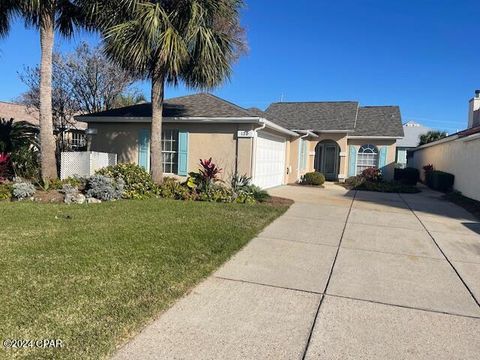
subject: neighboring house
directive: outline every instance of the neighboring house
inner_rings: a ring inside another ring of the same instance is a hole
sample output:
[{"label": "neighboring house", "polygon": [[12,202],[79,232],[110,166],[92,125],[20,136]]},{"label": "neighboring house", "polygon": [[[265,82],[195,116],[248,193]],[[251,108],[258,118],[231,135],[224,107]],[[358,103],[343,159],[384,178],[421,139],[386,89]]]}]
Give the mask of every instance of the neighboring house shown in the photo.
[{"label": "neighboring house", "polygon": [[424,177],[423,165],[432,164],[435,169],[451,173],[455,175],[454,188],[462,193],[466,196],[480,201],[480,183],[479,179],[480,169],[480,90],[476,90],[474,97],[469,101],[469,111],[468,128],[440,140],[423,145],[417,148],[413,153],[412,165],[420,171],[422,178]]},{"label": "neighboring house", "polygon": [[[164,104],[162,142],[165,175],[187,176],[188,172],[197,170],[200,159],[211,158],[222,168],[225,180],[235,173],[252,177],[254,183],[263,188],[267,188],[298,181],[304,173],[315,170],[323,172],[329,180],[341,180],[360,173],[364,169],[371,166],[381,168],[389,179],[393,174],[396,141],[403,136],[399,107],[360,107],[357,102],[274,103],[264,112],[257,109],[246,109],[212,95],[203,93],[166,100]],[[119,162],[136,163],[150,170],[150,138],[151,104],[145,103],[97,113],[77,116],[76,119],[88,123],[89,150],[117,154]]]},{"label": "neighboring house", "polygon": [[[85,132],[87,125],[83,123],[72,120],[72,124],[65,127],[55,126],[54,131],[58,141],[63,144],[62,148],[66,148],[70,150],[77,150],[84,149],[86,145],[86,141]],[[13,119],[16,122],[25,121],[35,126],[39,126],[39,114],[37,110],[28,107],[22,104],[0,101],[0,118],[7,120]]]},{"label": "neighboring house", "polygon": [[399,166],[403,168],[408,166],[410,160],[413,155],[413,151],[419,144],[420,140],[420,136],[432,130],[414,121],[409,121],[403,125],[404,135],[403,139],[397,140],[397,149],[396,162]]}]

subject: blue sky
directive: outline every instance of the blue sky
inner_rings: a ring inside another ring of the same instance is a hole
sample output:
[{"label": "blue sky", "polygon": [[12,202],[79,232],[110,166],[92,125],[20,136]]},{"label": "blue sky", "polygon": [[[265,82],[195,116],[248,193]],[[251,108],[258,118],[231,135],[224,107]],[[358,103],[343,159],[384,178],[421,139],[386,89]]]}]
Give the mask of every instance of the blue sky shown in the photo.
[{"label": "blue sky", "polygon": [[[250,0],[244,12],[242,21],[247,30],[250,52],[235,65],[233,78],[213,93],[245,107],[258,107],[264,109],[269,103],[282,100],[288,101],[358,100],[363,105],[400,105],[404,122],[413,119],[426,125],[452,132],[466,127],[468,101],[480,86],[480,53],[479,28],[480,0],[359,0],[325,1],[300,0],[292,1],[265,0],[255,1]],[[38,34],[33,30],[25,30],[21,21],[15,23],[8,37],[0,41],[0,100],[11,100],[25,90],[16,73],[25,65],[34,65],[40,60]],[[81,31],[71,40],[57,39],[57,48],[66,52],[83,40],[95,44],[99,38]],[[167,98],[193,92],[181,86],[167,89]],[[138,86],[148,97],[150,88],[146,82]]]}]

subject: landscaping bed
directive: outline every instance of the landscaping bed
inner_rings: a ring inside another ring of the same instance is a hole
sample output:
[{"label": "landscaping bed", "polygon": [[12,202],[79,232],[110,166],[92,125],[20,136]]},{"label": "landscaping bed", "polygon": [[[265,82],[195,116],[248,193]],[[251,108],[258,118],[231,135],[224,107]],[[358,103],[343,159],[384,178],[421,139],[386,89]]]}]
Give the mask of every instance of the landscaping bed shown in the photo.
[{"label": "landscaping bed", "polygon": [[0,357],[92,359],[107,357],[119,345],[136,334],[140,329],[222,264],[272,221],[285,212],[288,207],[283,202],[271,204],[236,204],[153,199],[107,202],[90,206],[82,205],[46,204],[31,202],[0,202],[0,216],[3,220],[0,235],[0,289],[0,332],[1,339],[61,339],[64,346],[58,349],[40,349],[30,348],[6,352],[2,347]]},{"label": "landscaping bed", "polygon": [[359,175],[348,178],[344,183],[337,183],[350,190],[358,190],[391,193],[417,193],[421,191],[416,186],[418,179],[418,170],[416,175],[412,177],[411,173],[405,172],[404,178],[399,176],[397,181],[384,181],[380,170],[375,168],[368,168]]}]

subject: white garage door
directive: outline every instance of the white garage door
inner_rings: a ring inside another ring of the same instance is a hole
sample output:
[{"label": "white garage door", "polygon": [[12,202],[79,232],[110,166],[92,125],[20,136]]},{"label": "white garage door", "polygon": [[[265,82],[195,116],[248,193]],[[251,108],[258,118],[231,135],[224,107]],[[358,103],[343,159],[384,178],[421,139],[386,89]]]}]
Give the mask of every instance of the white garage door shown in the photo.
[{"label": "white garage door", "polygon": [[284,183],[285,170],[285,162],[286,142],[284,138],[278,137],[265,133],[259,132],[256,141],[255,168],[253,183],[262,188],[269,188],[281,185]]}]

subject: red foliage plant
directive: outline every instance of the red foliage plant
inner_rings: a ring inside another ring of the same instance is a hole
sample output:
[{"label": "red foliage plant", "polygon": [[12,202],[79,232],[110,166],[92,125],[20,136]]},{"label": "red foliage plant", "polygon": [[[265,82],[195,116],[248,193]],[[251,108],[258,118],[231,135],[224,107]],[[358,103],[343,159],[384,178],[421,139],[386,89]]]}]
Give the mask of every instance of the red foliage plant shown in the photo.
[{"label": "red foliage plant", "polygon": [[378,182],[382,180],[382,175],[381,170],[378,169],[373,167],[371,167],[362,171],[362,172],[361,176],[367,181],[374,182]]},{"label": "red foliage plant", "polygon": [[218,168],[218,166],[212,162],[212,158],[211,158],[207,160],[201,160],[200,158],[200,164],[202,168],[199,171],[202,176],[205,180],[209,182],[213,182],[217,180],[218,179],[218,175],[221,173],[222,169]]},{"label": "red foliage plant", "polygon": [[428,164],[424,166],[423,165],[423,170],[426,172],[430,172],[434,170],[434,168],[432,164]]},{"label": "red foliage plant", "polygon": [[0,153],[0,182],[5,181],[11,174],[11,159],[9,154],[5,153]]}]

